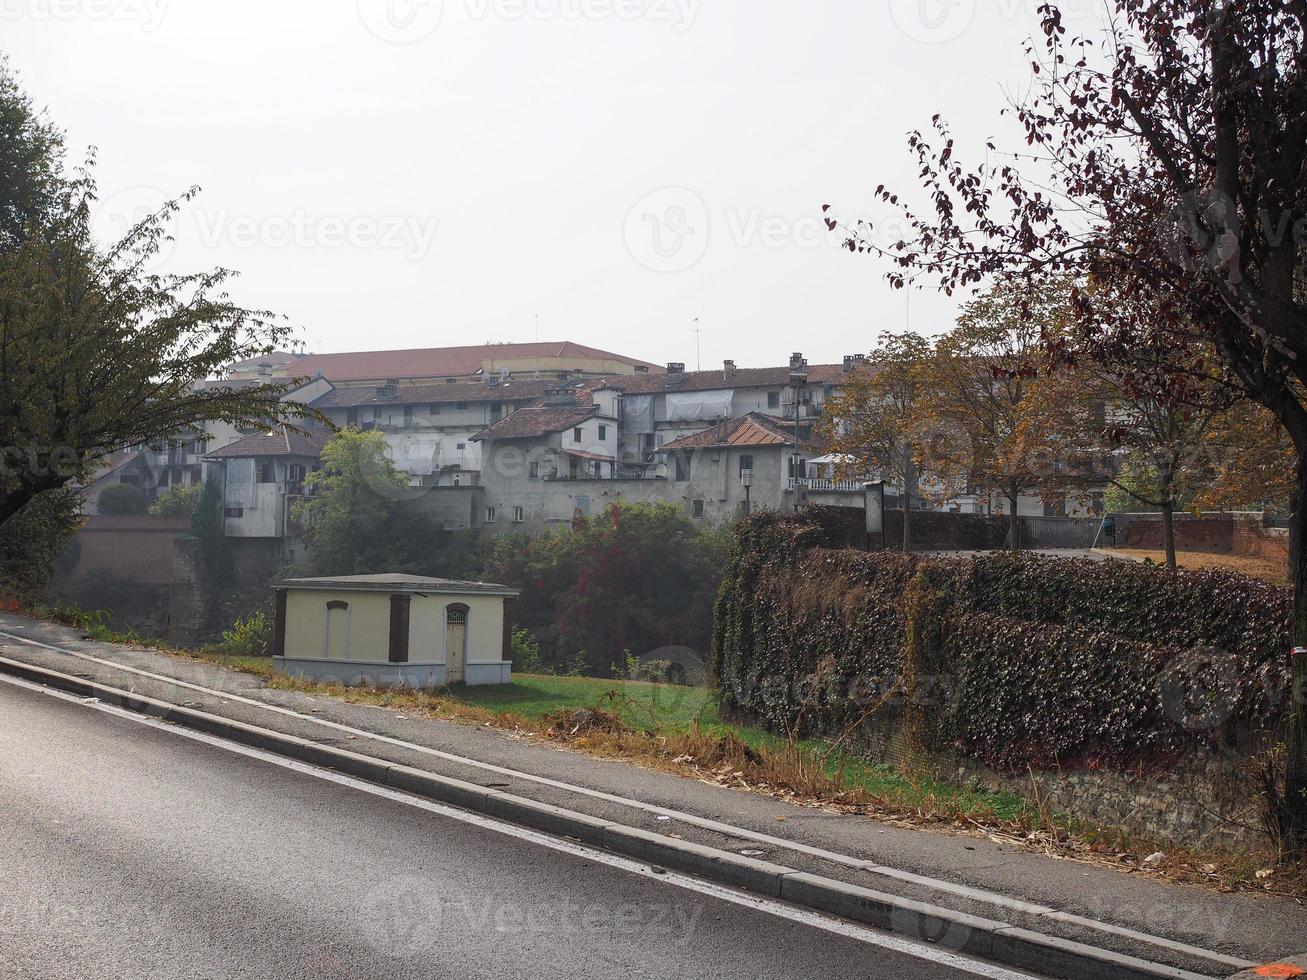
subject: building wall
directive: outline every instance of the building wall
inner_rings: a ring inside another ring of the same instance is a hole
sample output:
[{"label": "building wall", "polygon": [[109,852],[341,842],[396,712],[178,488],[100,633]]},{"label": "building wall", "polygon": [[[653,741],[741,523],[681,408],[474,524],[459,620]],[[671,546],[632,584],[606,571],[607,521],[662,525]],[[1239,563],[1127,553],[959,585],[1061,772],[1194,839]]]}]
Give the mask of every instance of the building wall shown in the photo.
[{"label": "building wall", "polygon": [[[348,658],[329,656],[325,658],[374,663],[389,662],[390,594],[384,591],[292,589],[287,592],[285,635],[285,657],[304,659],[323,659],[327,602],[335,601],[348,602]],[[461,603],[468,607],[466,664],[501,663],[503,650],[503,596],[433,594],[428,596],[412,595],[410,606],[409,661],[415,663],[447,663],[445,610],[450,604]]]},{"label": "building wall", "polygon": [[65,582],[96,575],[143,585],[169,585],[172,581],[173,549],[177,538],[189,533],[190,523],[187,517],[172,518],[143,516],[96,516],[88,518],[60,563],[60,579]]}]

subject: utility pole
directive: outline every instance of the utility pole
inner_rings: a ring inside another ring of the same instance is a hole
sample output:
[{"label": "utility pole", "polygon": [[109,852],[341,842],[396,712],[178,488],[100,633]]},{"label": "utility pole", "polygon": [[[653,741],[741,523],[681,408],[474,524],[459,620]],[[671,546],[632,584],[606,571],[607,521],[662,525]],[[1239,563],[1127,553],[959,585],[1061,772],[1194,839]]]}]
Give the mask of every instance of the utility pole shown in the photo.
[{"label": "utility pole", "polygon": [[696,316],[693,320],[694,327],[694,331],[696,335],[696,371],[702,371],[701,360],[701,337],[700,318]]}]

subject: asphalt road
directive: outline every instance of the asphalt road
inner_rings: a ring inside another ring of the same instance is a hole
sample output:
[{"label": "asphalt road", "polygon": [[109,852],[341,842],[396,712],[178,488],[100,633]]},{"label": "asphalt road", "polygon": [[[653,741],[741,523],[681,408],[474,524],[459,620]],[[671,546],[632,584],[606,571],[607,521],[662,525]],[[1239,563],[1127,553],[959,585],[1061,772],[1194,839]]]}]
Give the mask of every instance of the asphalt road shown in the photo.
[{"label": "asphalt road", "polygon": [[976,974],[635,873],[194,741],[84,706],[0,683],[0,965],[0,977],[425,978],[853,977],[934,978]]}]

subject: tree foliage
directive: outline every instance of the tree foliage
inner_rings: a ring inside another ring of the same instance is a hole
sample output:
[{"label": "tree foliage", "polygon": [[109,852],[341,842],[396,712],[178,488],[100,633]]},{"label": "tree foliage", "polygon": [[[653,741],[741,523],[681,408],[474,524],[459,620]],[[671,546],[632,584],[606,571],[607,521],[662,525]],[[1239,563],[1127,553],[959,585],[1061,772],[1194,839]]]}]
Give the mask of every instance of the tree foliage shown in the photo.
[{"label": "tree foliage", "polygon": [[847,377],[840,391],[827,401],[814,437],[832,453],[846,458],[837,468],[844,479],[878,474],[891,486],[897,488],[904,503],[903,551],[911,550],[911,499],[917,491],[918,470],[921,462],[918,444],[919,387],[924,367],[933,352],[929,341],[915,333],[884,334],[870,355],[866,368]]},{"label": "tree foliage", "polygon": [[182,275],[150,273],[148,265],[165,239],[168,219],[193,197],[194,189],[141,221],[116,243],[96,242],[90,224],[98,194],[89,166],[70,176],[64,172],[59,137],[33,111],[11,75],[0,64],[0,162],[5,178],[0,195],[0,524],[38,494],[87,477],[95,462],[119,448],[197,431],[204,422],[219,420],[246,427],[313,415],[307,406],[282,401],[292,382],[236,388],[202,384],[232,362],[269,353],[289,337],[289,327],[266,311],[247,309],[233,302],[225,292],[234,273],[222,268]]},{"label": "tree foliage", "polygon": [[728,544],[723,534],[702,532],[678,509],[668,504],[613,504],[602,514],[577,520],[572,527],[534,538],[507,536],[489,540],[482,568],[484,578],[523,589],[514,609],[515,618],[539,641],[546,664],[558,664],[585,653],[592,673],[607,676],[614,665],[624,666],[627,652],[643,659],[666,646],[688,647],[702,654],[707,648],[717,578]]},{"label": "tree foliage", "polygon": [[385,437],[379,432],[350,429],[341,432],[322,450],[321,469],[306,476],[307,498],[296,505],[295,518],[304,524],[309,550],[307,573],[325,575],[363,574],[389,572],[421,573],[431,561],[430,553],[436,549],[438,534],[430,522],[400,506],[407,493],[408,481],[388,457]]},{"label": "tree foliage", "polygon": [[30,603],[38,598],[51,579],[56,561],[72,543],[81,522],[81,494],[73,488],[61,488],[43,493],[29,502],[11,520],[0,526],[0,596]]}]

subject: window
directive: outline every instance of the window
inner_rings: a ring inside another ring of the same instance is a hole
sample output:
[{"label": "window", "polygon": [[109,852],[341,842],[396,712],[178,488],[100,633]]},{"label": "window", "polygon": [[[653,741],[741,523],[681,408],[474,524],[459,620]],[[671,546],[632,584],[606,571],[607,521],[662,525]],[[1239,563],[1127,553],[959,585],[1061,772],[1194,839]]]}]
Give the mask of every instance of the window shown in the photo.
[{"label": "window", "polygon": [[347,427],[352,426],[357,426],[359,421],[359,412],[357,408],[349,408],[347,411],[347,416],[346,423]]},{"label": "window", "polygon": [[696,519],[702,519],[704,516],[704,508],[705,502],[701,499],[692,500],[692,516]]},{"label": "window", "polygon": [[501,402],[492,402],[490,408],[490,420],[493,422],[500,420],[503,415],[503,407]]},{"label": "window", "polygon": [[522,523],[524,520],[524,516],[523,507],[519,506],[515,506],[513,509],[513,523]]},{"label": "window", "polygon": [[373,411],[373,420],[381,420],[383,416],[383,410],[381,406],[374,406]]},{"label": "window", "polygon": [[742,476],[746,472],[752,472],[754,468],[754,460],[752,455],[742,455],[739,459],[739,471]]},{"label": "window", "polygon": [[573,441],[578,444],[582,442],[583,436],[583,430],[579,427],[575,427],[573,433]]},{"label": "window", "polygon": [[680,453],[674,453],[675,475],[676,482],[688,482],[690,478],[690,468],[688,460],[684,454]]},{"label": "window", "polygon": [[767,393],[767,408],[780,408],[780,392],[776,391],[771,391]]},{"label": "window", "polygon": [[297,484],[302,482],[305,477],[305,470],[303,464],[291,464],[288,469],[288,482]]},{"label": "window", "polygon": [[238,519],[243,517],[243,507],[226,507],[224,510],[224,518]]},{"label": "window", "polygon": [[488,507],[486,510],[486,524],[492,524],[496,523],[496,507]]},{"label": "window", "polygon": [[539,461],[531,461],[529,464],[529,479],[540,479],[540,465]]},{"label": "window", "polygon": [[468,410],[468,403],[465,401],[456,403],[456,410],[461,412]]},{"label": "window", "polygon": [[434,416],[440,414],[441,410],[441,405],[437,403],[433,403],[429,405],[429,410],[430,414]]},{"label": "window", "polygon": [[414,409],[412,405],[404,406],[403,412],[404,422],[406,426],[412,425],[414,418]]},{"label": "window", "polygon": [[598,437],[600,441],[606,441],[607,438],[608,426],[602,424],[598,426]]},{"label": "window", "polygon": [[262,484],[268,484],[276,482],[275,477],[275,465],[271,462],[259,462],[257,465],[257,483]]}]

